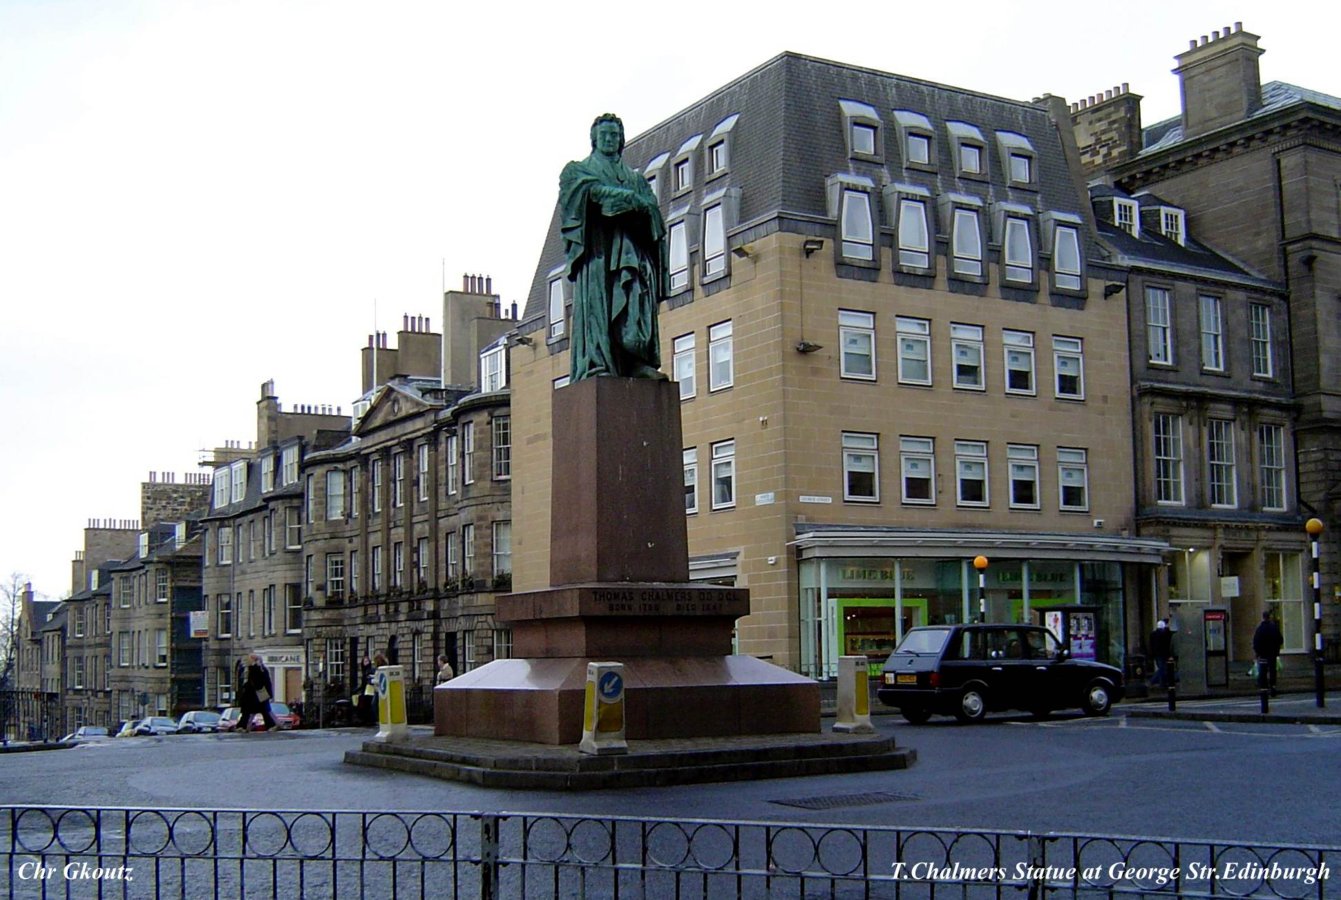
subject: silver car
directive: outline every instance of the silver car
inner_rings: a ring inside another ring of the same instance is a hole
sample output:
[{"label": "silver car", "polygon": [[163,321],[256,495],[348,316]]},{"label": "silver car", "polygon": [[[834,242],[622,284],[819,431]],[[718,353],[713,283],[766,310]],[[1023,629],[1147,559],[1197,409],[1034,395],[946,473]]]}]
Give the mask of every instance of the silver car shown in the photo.
[{"label": "silver car", "polygon": [[184,713],[177,722],[176,734],[216,733],[219,729],[220,715],[216,712],[203,710],[195,710]]},{"label": "silver car", "polygon": [[133,733],[138,736],[163,735],[177,734],[177,722],[173,718],[158,716],[144,717],[134,724]]}]

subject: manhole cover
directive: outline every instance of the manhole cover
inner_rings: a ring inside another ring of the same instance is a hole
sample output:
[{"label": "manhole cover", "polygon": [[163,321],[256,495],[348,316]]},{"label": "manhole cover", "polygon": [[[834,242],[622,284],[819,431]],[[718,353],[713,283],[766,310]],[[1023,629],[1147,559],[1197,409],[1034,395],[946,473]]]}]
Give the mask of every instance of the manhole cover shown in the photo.
[{"label": "manhole cover", "polygon": [[836,795],[778,800],[769,801],[776,804],[799,808],[815,810],[865,806],[898,801],[917,801],[921,799],[918,795],[884,792],[873,792],[871,793]]}]

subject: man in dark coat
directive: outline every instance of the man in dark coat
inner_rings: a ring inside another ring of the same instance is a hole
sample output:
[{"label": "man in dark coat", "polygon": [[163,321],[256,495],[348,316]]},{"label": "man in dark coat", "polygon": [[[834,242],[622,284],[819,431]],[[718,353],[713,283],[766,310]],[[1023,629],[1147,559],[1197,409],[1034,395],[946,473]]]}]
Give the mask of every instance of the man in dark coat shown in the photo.
[{"label": "man in dark coat", "polygon": [[1172,649],[1172,634],[1166,619],[1159,619],[1157,624],[1149,639],[1149,649],[1151,657],[1155,665],[1155,673],[1153,683],[1157,686],[1169,687],[1169,676],[1168,663],[1173,654]]},{"label": "man in dark coat", "polygon": [[1262,619],[1253,636],[1252,644],[1258,668],[1258,686],[1269,688],[1273,696],[1277,694],[1277,664],[1279,655],[1284,643],[1281,631],[1269,610],[1262,613]]},{"label": "man in dark coat", "polygon": [[590,132],[592,152],[587,159],[568,163],[561,174],[559,206],[568,277],[573,283],[573,310],[571,328],[571,381],[603,376],[665,379],[660,367],[658,304],[668,291],[666,229],[657,200],[643,175],[623,163],[624,133],[621,120],[608,113],[594,121]]}]

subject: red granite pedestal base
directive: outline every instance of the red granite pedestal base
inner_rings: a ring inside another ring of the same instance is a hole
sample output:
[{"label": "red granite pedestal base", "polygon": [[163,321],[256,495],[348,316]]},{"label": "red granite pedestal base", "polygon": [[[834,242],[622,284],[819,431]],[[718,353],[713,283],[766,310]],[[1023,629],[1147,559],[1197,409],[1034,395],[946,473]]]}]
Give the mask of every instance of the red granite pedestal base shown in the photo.
[{"label": "red granite pedestal base", "polygon": [[554,393],[550,588],[499,597],[496,620],[512,628],[515,659],[496,660],[434,689],[435,735],[570,744],[580,741],[587,662],[619,662],[625,665],[626,737],[633,740],[819,732],[819,687],[814,681],[762,660],[731,654],[733,623],[749,612],[748,590],[689,582],[678,391],[671,382],[597,377],[563,387]]}]

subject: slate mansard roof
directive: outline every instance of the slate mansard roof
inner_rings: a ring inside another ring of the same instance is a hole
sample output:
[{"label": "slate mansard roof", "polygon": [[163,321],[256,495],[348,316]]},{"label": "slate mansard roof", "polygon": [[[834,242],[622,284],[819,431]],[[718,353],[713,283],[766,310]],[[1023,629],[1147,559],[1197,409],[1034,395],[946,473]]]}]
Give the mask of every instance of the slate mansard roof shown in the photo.
[{"label": "slate mansard roof", "polygon": [[[1302,109],[1309,106],[1325,109],[1334,114],[1341,114],[1341,98],[1278,81],[1273,81],[1262,85],[1261,92],[1262,106],[1243,121],[1249,121],[1265,118],[1281,111],[1296,107]],[[1144,146],[1140,156],[1154,154],[1182,143],[1184,139],[1181,114],[1142,128]]]},{"label": "slate mansard roof", "polygon": [[1113,197],[1135,201],[1141,209],[1153,207],[1178,208],[1148,191],[1133,195],[1107,185],[1092,185],[1089,193],[1095,206],[1096,225],[1099,236],[1112,252],[1111,261],[1130,266],[1152,268],[1170,273],[1221,280],[1260,290],[1283,292],[1284,286],[1270,280],[1196,239],[1194,235],[1186,233],[1182,244],[1149,227],[1142,227],[1137,237],[1112,222],[1110,210],[1102,208]]},{"label": "slate mansard roof", "polygon": [[[640,170],[665,154],[662,182],[685,143],[697,135],[693,198],[669,197],[670,190],[660,190],[663,214],[691,205],[698,212],[705,197],[727,186],[741,190],[737,230],[750,232],[747,237],[729,240],[735,246],[779,229],[832,237],[835,225],[826,205],[826,178],[835,175],[859,176],[873,182],[878,206],[880,188],[893,183],[916,185],[937,198],[952,193],[977,197],[985,205],[1006,201],[1029,207],[1037,214],[1052,211],[1083,217],[1089,200],[1080,194],[1067,163],[1060,137],[1046,107],[786,52],[720,88],[702,100],[627,142],[623,161]],[[880,162],[849,157],[842,102],[872,108],[880,120]],[[929,121],[933,138],[934,171],[913,170],[904,166],[895,112],[915,113]],[[545,316],[549,274],[564,262],[556,209],[534,277],[522,321]],[[982,136],[988,175],[985,180],[958,177],[949,125],[953,122],[974,126]],[[1007,186],[999,134],[1023,135],[1035,153],[1037,190]],[[730,131],[729,175],[704,183],[702,154],[715,128],[737,115]],[[555,200],[562,161],[555,161],[553,188]],[[883,208],[876,219],[881,227],[890,225]],[[1086,233],[1087,258],[1094,258]],[[589,122],[573,124],[585,130]]]}]

